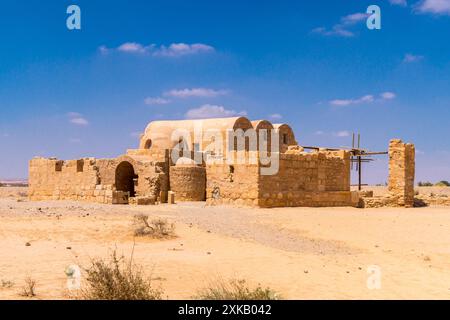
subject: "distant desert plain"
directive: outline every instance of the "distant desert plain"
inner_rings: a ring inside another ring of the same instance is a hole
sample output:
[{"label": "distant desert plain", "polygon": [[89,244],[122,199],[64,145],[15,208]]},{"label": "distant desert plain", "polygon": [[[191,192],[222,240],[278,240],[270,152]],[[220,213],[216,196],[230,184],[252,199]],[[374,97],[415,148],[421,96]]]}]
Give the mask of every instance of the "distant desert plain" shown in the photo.
[{"label": "distant desert plain", "polygon": [[[359,209],[355,208],[299,208],[255,209],[220,206],[214,207],[199,203],[180,203],[173,205],[140,206],[106,205],[68,201],[31,202],[27,200],[27,187],[0,187],[0,299],[28,299],[20,294],[26,277],[36,280],[36,296],[32,299],[74,299],[73,294],[68,290],[65,270],[69,265],[87,266],[95,258],[106,258],[115,250],[125,256],[133,256],[133,261],[144,269],[153,280],[153,285],[164,290],[164,299],[192,299],[198,290],[218,279],[245,279],[249,284],[272,288],[284,299],[450,299],[450,207],[398,208]],[[166,219],[175,225],[176,238],[163,240],[134,236],[132,222],[136,213]],[[369,271],[374,265],[379,268],[379,287],[368,287]],[[419,193],[433,192],[450,195],[450,188],[418,188]],[[376,193],[386,192],[384,187],[366,187]]]}]

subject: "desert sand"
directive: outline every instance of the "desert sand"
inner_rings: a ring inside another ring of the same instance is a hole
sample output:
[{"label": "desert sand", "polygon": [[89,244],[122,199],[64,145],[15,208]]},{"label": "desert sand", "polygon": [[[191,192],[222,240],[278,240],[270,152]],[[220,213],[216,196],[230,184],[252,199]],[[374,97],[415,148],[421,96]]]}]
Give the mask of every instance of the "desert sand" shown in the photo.
[{"label": "desert sand", "polygon": [[[126,256],[130,256],[134,246],[134,262],[142,266],[153,277],[155,285],[164,289],[165,297],[171,299],[190,299],[198,290],[219,279],[245,279],[250,283],[270,287],[286,299],[450,299],[450,207],[358,209],[354,208],[302,208],[252,209],[220,206],[211,208],[202,203],[179,203],[175,205],[139,206],[105,205],[65,201],[31,202],[26,199],[26,188],[0,188],[0,299],[25,299],[20,294],[25,277],[36,279],[36,299],[70,299],[66,284],[65,267],[74,264],[87,267],[92,258],[106,257],[115,249]],[[156,240],[143,237],[134,237],[132,225],[133,216],[139,213],[165,218],[175,223],[177,238],[168,240]],[[370,265],[379,265],[381,272],[381,289],[367,288],[368,270]]]}]

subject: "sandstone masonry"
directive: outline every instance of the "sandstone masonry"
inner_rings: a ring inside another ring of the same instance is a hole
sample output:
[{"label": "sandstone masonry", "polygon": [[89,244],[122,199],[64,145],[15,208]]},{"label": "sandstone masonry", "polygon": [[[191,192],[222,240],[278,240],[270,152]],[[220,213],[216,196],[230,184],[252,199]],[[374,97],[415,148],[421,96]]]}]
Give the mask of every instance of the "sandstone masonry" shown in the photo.
[{"label": "sandstone masonry", "polygon": [[[147,205],[185,201],[206,201],[208,205],[227,204],[266,208],[294,206],[356,206],[371,203],[370,197],[362,197],[356,192],[350,191],[350,152],[345,150],[331,151],[324,149],[308,152],[298,145],[291,127],[286,124],[272,124],[266,120],[251,121],[244,117],[234,118],[151,122],[140,137],[139,148],[127,150],[126,154],[112,159],[85,158],[65,161],[54,158],[33,158],[29,164],[29,196],[31,200],[72,200],[114,204],[126,204]],[[389,148],[390,164],[389,186],[390,197],[386,204],[406,207],[414,205],[414,146],[394,139]],[[234,143],[230,150],[225,142],[219,141],[219,150],[214,152],[202,149],[213,140],[210,136],[204,134],[198,144],[194,138],[200,126],[203,130],[199,133],[212,132],[225,136],[231,132],[247,132],[252,128],[258,132],[258,140],[269,139],[260,145],[272,145],[275,140],[271,140],[271,132],[278,133],[280,152],[273,153],[279,161],[278,171],[270,175],[262,174],[267,167],[261,160],[262,153],[246,140],[243,144]],[[172,134],[178,130],[185,132],[185,136],[178,138]],[[239,156],[246,161],[240,162],[229,161]],[[181,156],[177,161],[172,158],[173,152]],[[216,159],[212,161],[195,161],[200,155],[200,159]],[[267,130],[267,134],[259,134],[262,130]],[[251,159],[259,160],[252,163]]]}]

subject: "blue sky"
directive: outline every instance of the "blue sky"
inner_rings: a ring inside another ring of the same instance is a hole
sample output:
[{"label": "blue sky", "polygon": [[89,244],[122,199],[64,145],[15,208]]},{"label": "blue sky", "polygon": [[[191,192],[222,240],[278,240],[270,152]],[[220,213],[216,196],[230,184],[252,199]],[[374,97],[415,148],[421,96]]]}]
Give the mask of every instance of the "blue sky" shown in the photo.
[{"label": "blue sky", "polygon": [[[310,1],[193,1],[31,1],[2,1],[0,9],[0,136],[0,178],[26,178],[28,160],[34,156],[53,156],[64,159],[88,156],[114,157],[137,145],[138,137],[148,122],[157,119],[179,119],[203,116],[228,116],[245,113],[251,119],[264,119],[292,124],[299,144],[329,147],[350,146],[352,132],[361,132],[363,146],[373,150],[386,150],[389,138],[398,137],[417,144],[417,180],[450,180],[450,8],[450,0]],[[382,157],[364,172],[366,183],[382,183],[387,180],[387,161]],[[73,3],[79,5],[82,15],[81,30],[69,31],[66,26],[66,8]],[[364,14],[371,3],[381,7],[382,30],[368,30]]]}]

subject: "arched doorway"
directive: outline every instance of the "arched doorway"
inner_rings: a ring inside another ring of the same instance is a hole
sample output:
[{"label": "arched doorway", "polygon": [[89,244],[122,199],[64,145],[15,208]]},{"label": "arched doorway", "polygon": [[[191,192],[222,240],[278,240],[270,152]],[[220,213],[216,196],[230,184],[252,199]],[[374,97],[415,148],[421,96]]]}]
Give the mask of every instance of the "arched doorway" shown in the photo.
[{"label": "arched doorway", "polygon": [[129,192],[130,197],[135,197],[135,185],[134,181],[138,176],[136,175],[132,164],[126,161],[123,161],[117,166],[115,174],[115,180],[116,190],[119,191]]}]

